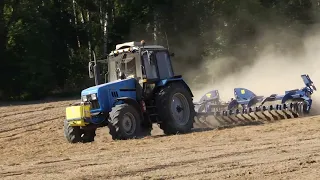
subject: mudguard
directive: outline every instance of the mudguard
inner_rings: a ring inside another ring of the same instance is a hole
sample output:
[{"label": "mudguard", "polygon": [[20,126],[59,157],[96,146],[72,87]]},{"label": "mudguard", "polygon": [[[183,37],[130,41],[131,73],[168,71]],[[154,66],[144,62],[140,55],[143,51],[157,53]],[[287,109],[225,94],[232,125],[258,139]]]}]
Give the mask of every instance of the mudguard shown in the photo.
[{"label": "mudguard", "polygon": [[171,82],[179,81],[183,83],[183,84],[187,89],[190,93],[192,98],[193,97],[194,97],[192,92],[190,88],[187,84],[182,77],[183,76],[175,76],[175,77],[167,79],[164,79],[157,83],[158,88],[159,87],[164,86],[168,83]]},{"label": "mudguard", "polygon": [[117,104],[119,104],[126,103],[135,107],[140,114],[141,112],[141,108],[139,104],[135,99],[128,97],[119,97],[121,98],[117,98],[116,103]]}]

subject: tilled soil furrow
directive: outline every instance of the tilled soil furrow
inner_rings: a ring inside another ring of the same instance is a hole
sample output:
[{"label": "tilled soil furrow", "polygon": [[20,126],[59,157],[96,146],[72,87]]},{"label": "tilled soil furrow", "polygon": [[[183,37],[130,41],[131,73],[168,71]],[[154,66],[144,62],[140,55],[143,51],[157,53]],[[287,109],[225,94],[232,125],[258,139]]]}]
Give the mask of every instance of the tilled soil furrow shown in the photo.
[{"label": "tilled soil furrow", "polygon": [[0,119],[0,134],[2,131],[6,131],[9,129],[14,129],[17,127],[26,127],[30,125],[28,124],[33,124],[38,121],[41,120],[51,119],[57,117],[57,118],[60,117],[64,116],[64,114],[59,112],[61,112],[61,109],[52,109],[54,110],[36,111],[32,113],[29,113],[17,115],[13,118],[11,117],[7,117]]},{"label": "tilled soil furrow", "polygon": [[25,133],[29,133],[32,132],[39,133],[36,131],[38,131],[46,127],[47,126],[43,126],[41,127],[33,128],[19,131],[18,133],[14,133],[6,136],[0,136],[0,142],[3,141],[9,141],[21,138],[23,138],[24,135],[25,137]]},{"label": "tilled soil furrow", "polygon": [[74,102],[75,101],[62,101],[60,102],[45,103],[39,104],[22,105],[8,106],[0,106],[0,114],[7,113],[11,113],[16,112],[18,113],[33,110],[39,109],[44,109],[54,107],[64,107],[68,106]]},{"label": "tilled soil furrow", "polygon": [[2,113],[0,114],[0,118],[11,117],[12,119],[12,116],[22,115],[25,114],[37,112],[40,112],[51,109],[57,108],[59,107],[45,107],[41,108],[32,110],[29,110],[18,112]]},{"label": "tilled soil furrow", "polygon": [[[11,130],[13,129],[6,129],[7,132],[6,132],[4,136],[0,136],[0,142],[9,141],[14,139],[25,138],[25,136],[29,136],[36,135],[40,133],[45,133],[46,131],[46,129],[55,129],[49,126],[52,126],[52,122],[54,122],[54,124],[57,124],[56,119],[61,119],[61,117],[56,117],[54,118],[45,120],[40,122],[41,123],[28,124],[28,126],[22,128]],[[60,126],[54,128],[58,128],[62,127],[63,123],[62,119],[60,123]]]},{"label": "tilled soil furrow", "polygon": [[26,125],[22,126],[20,126],[13,128],[1,130],[0,128],[0,134],[12,131],[19,129],[28,127],[40,124],[46,122],[58,119],[61,119],[65,116],[59,116],[61,117],[56,117],[52,118],[39,121],[33,122],[35,123],[30,123]]}]

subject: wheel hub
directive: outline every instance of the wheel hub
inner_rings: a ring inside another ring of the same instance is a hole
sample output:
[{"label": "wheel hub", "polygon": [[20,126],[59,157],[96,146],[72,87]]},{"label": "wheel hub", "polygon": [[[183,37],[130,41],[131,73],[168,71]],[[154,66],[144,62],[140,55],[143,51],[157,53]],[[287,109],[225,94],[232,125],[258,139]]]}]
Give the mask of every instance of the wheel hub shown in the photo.
[{"label": "wheel hub", "polygon": [[176,109],[179,114],[183,109],[181,106],[177,105]]},{"label": "wheel hub", "polygon": [[126,134],[131,134],[135,131],[136,127],[136,123],[135,118],[133,115],[134,114],[132,114],[128,112],[129,113],[124,114],[122,124],[122,126]]},{"label": "wheel hub", "polygon": [[174,93],[171,103],[171,112],[173,117],[177,123],[181,125],[185,125],[188,121],[190,116],[190,111],[188,102],[184,95],[180,93],[176,93],[175,95]]}]

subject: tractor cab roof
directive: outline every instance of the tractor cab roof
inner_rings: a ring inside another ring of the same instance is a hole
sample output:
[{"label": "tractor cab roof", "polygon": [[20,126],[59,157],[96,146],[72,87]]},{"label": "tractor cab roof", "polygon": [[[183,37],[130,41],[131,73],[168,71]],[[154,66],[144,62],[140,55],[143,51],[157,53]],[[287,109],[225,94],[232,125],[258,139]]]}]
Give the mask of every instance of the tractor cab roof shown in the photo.
[{"label": "tractor cab roof", "polygon": [[118,55],[127,52],[132,52],[137,51],[142,47],[145,49],[166,49],[166,48],[160,45],[146,45],[142,46],[142,44],[141,42],[137,42],[134,41],[130,42],[126,42],[121,44],[117,44],[116,47],[116,49],[109,54],[109,56]]}]

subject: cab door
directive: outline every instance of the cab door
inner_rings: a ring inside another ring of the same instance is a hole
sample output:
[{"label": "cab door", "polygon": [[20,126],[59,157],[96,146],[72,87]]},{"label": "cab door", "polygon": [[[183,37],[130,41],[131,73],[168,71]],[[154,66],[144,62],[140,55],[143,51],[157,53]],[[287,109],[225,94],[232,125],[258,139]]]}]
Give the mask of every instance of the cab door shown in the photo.
[{"label": "cab door", "polygon": [[168,51],[157,51],[155,54],[155,59],[156,57],[157,64],[159,75],[159,79],[161,79],[161,80],[170,78],[174,76],[173,70],[171,62],[171,59],[169,54]]},{"label": "cab door", "polygon": [[157,64],[154,54],[154,51],[147,51],[149,52],[144,52],[142,56],[144,69],[145,75],[149,82],[150,81],[155,81],[159,80],[159,78]]}]

